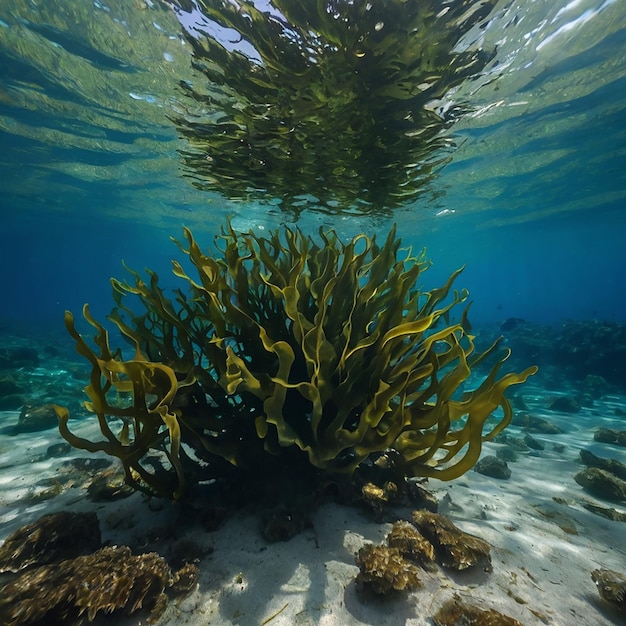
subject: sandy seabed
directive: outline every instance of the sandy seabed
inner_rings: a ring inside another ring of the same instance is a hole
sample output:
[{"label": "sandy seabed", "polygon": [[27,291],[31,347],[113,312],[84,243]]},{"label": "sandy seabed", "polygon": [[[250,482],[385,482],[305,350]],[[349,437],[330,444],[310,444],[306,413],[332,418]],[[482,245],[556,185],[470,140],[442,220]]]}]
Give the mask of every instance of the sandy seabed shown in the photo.
[{"label": "sandy seabed", "polygon": [[[440,509],[462,529],[490,543],[494,571],[451,572],[440,568],[422,574],[423,587],[416,591],[382,599],[362,596],[355,584],[355,555],[366,542],[382,543],[391,525],[374,521],[366,510],[327,503],[314,513],[312,526],[287,542],[269,543],[263,539],[256,516],[232,513],[213,533],[187,519],[184,538],[196,542],[201,552],[199,584],[185,598],[172,600],[158,625],[231,625],[408,626],[433,625],[432,616],[454,594],[484,608],[494,608],[526,625],[597,626],[626,623],[615,608],[600,598],[590,573],[601,566],[624,573],[626,569],[626,523],[596,515],[583,507],[584,501],[623,511],[626,507],[591,497],[572,478],[581,468],[578,451],[583,447],[600,456],[626,462],[626,449],[593,441],[593,432],[600,426],[625,430],[626,418],[616,416],[616,408],[626,409],[626,398],[609,394],[573,416],[544,409],[555,394],[528,385],[523,395],[534,415],[548,419],[566,432],[557,435],[532,435],[546,445],[543,451],[520,454],[518,460],[509,464],[513,474],[509,480],[494,479],[472,471],[450,484],[431,479],[427,485],[440,501]],[[46,458],[46,449],[62,440],[55,430],[11,435],[5,425],[16,424],[18,411],[0,412],[0,542],[20,526],[55,511],[97,511],[104,542],[163,553],[164,536],[175,536],[179,504],[149,499],[140,494],[105,504],[88,501],[81,486],[71,486],[50,498],[50,479],[58,475],[63,461],[89,456],[75,449],[60,457]],[[147,624],[147,614],[138,612],[130,617],[96,618],[96,624]],[[85,419],[78,427],[79,434],[94,436],[94,422]],[[486,443],[483,454],[494,454],[500,444]],[[505,431],[514,436],[524,434],[514,425]],[[410,510],[396,510],[397,517],[409,519]],[[553,444],[562,444],[562,451],[556,451]]]}]

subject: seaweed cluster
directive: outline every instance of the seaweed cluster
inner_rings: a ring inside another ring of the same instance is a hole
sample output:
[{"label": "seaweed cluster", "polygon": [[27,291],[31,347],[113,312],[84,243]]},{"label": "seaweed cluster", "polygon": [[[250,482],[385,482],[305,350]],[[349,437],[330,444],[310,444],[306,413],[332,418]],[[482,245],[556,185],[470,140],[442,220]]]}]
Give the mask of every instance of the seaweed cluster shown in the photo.
[{"label": "seaweed cluster", "polygon": [[153,610],[154,619],[164,610],[167,600],[163,590],[171,584],[171,574],[166,562],[155,553],[132,555],[130,548],[123,546],[102,547],[94,553],[27,570],[14,581],[3,587],[0,603],[0,615],[5,626],[16,626],[30,624],[60,624],[72,623],[83,614],[91,621],[100,613],[109,613],[123,608],[130,615],[145,605]]},{"label": "seaweed cluster", "polygon": [[[292,210],[308,204],[334,212],[350,206],[356,211],[389,210],[413,199],[435,175],[437,167],[448,159],[451,140],[441,133],[464,112],[461,103],[441,103],[450,90],[482,71],[496,52],[483,50],[478,39],[467,34],[486,21],[496,1],[455,0],[444,3],[432,1],[381,0],[376,2],[273,0],[262,8],[250,0],[236,2],[173,0],[178,9],[194,16],[181,18],[193,51],[193,65],[208,81],[180,81],[187,99],[173,118],[188,147],[180,153],[197,188],[217,190],[231,198],[266,201],[268,196]],[[230,43],[225,43],[220,35],[228,31]]]},{"label": "seaweed cluster", "polygon": [[356,580],[357,584],[363,591],[370,591],[378,595],[386,595],[395,591],[410,591],[421,587],[419,566],[427,570],[435,570],[435,562],[445,568],[458,571],[481,566],[485,572],[492,572],[490,546],[484,540],[460,530],[450,519],[443,515],[426,511],[415,510],[412,514],[412,522],[401,520],[394,523],[383,545],[366,544],[356,555],[356,564],[360,568]]},{"label": "seaweed cluster", "polygon": [[400,550],[394,547],[378,546],[371,544],[367,544],[359,550],[356,560],[360,570],[357,580],[357,584],[379,595],[385,595],[392,591],[410,591],[421,587],[418,568],[408,560],[404,558]]},{"label": "seaweed cluster", "polygon": [[95,550],[101,547],[101,535],[98,519],[95,513],[77,513],[64,511],[43,516],[33,523],[22,526],[9,536],[0,547],[0,573],[17,572],[34,565],[48,564],[78,556]]},{"label": "seaweed cluster", "polygon": [[[320,231],[317,239],[288,226],[263,235],[235,232],[229,224],[215,240],[219,255],[205,255],[189,230],[185,230],[186,246],[177,242],[198,276],[191,277],[176,260],[172,271],[187,284],[187,291],[177,289],[170,300],[151,271],[146,282],[135,271],[131,282],[112,281],[117,305],[109,318],[134,347],[132,359],[111,348],[108,331],[84,309],[85,318],[96,330],[94,351],[76,329],[73,316],[68,311],[64,319],[78,351],[91,365],[87,407],[96,415],[104,440],[91,441],[70,432],[68,409],[56,407],[61,435],[73,446],[94,452],[103,451],[122,460],[128,484],[147,493],[178,498],[188,483],[222,476],[234,466],[264,473],[270,468],[291,472],[298,463],[331,473],[351,473],[373,455],[388,450],[393,451],[396,469],[406,476],[435,476],[448,481],[469,470],[479,457],[483,439],[497,435],[511,421],[512,409],[504,394],[509,386],[524,382],[537,368],[499,374],[509,350],[497,355],[498,341],[484,352],[475,354],[473,336],[467,332],[467,306],[456,323],[449,320],[453,309],[467,301],[468,291],[451,289],[459,269],[442,287],[423,292],[416,282],[428,265],[424,256],[401,250],[394,227],[382,244],[362,234],[343,244],[334,231]],[[473,388],[467,386],[473,367],[491,357],[494,362],[486,377]]]},{"label": "seaweed cluster", "polygon": [[117,618],[123,612],[130,615],[142,608],[150,610],[149,624],[155,622],[167,606],[166,588],[175,594],[185,594],[194,587],[199,573],[197,566],[187,562],[174,574],[165,560],[156,553],[133,554],[128,546],[111,546],[101,547],[99,522],[95,513],[77,513],[61,512],[46,515],[34,522],[20,528],[10,535],[0,548],[0,572],[3,576],[0,592],[0,621],[4,626],[55,625],[81,623],[94,620],[98,615],[114,613]]},{"label": "seaweed cluster", "polygon": [[433,544],[438,562],[444,567],[461,571],[472,567],[481,566],[485,572],[491,572],[492,568],[489,544],[480,538],[464,532],[457,528],[453,522],[445,516],[427,511],[414,511],[412,515],[412,522],[422,535]]}]

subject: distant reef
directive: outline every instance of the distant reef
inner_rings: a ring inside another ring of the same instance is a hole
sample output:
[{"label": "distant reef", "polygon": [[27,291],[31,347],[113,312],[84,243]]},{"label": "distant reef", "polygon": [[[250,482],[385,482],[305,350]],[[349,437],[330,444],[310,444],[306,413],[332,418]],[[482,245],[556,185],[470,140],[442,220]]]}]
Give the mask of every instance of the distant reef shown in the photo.
[{"label": "distant reef", "polygon": [[478,333],[481,343],[489,341],[493,336],[504,335],[504,342],[512,351],[511,364],[532,362],[538,364],[544,373],[569,379],[575,382],[582,382],[599,392],[626,390],[626,325],[615,322],[609,322],[594,320],[564,320],[556,324],[547,325],[531,322],[518,318],[508,318],[498,325],[482,330]]}]

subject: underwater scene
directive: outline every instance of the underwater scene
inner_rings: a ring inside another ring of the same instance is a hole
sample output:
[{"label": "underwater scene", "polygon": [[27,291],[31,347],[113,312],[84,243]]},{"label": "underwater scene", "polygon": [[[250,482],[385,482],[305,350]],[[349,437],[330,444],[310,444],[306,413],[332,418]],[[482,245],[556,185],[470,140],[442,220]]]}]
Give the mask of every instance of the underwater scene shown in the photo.
[{"label": "underwater scene", "polygon": [[620,0],[0,0],[0,621],[1,625],[448,626],[603,626],[626,623],[626,2]]}]

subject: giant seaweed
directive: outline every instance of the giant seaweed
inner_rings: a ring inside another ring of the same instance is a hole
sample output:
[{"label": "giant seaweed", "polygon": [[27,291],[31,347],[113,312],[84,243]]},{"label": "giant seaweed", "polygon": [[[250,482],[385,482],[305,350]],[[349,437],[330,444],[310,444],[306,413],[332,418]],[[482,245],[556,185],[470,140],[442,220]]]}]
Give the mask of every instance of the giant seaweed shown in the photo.
[{"label": "giant seaweed", "polygon": [[[424,256],[402,248],[394,226],[383,243],[361,234],[344,244],[334,231],[320,229],[317,239],[296,228],[282,227],[265,236],[236,232],[229,224],[216,239],[217,255],[205,254],[187,228],[184,233],[187,244],[177,243],[197,275],[193,277],[174,259],[173,272],[188,285],[169,298],[160,286],[157,274],[148,270],[147,281],[131,269],[131,282],[112,280],[116,305],[109,319],[134,346],[133,359],[111,349],[108,331],[84,309],[84,317],[96,329],[95,352],[76,329],[71,312],[64,319],[80,353],[92,364],[87,407],[96,414],[105,441],[92,442],[70,432],[68,410],[57,408],[61,434],[74,446],[120,457],[130,485],[158,495],[181,496],[187,479],[201,468],[203,476],[218,477],[225,466],[262,467],[272,457],[283,458],[288,466],[294,456],[306,457],[311,465],[327,472],[352,472],[375,453],[394,449],[398,467],[406,476],[435,476],[448,481],[470,469],[479,457],[483,439],[495,436],[511,421],[512,409],[504,394],[509,386],[524,382],[537,368],[499,374],[510,351],[498,352],[499,341],[478,354],[467,324],[468,291],[452,289],[459,269],[440,287],[425,292],[417,283],[429,263]],[[485,379],[473,389],[467,389],[472,369],[489,358],[495,361]],[[457,322],[450,321],[453,311],[465,304]],[[120,420],[121,430],[115,435],[109,421]]]},{"label": "giant seaweed", "polygon": [[[230,198],[265,201],[269,196],[293,211],[307,204],[335,213],[348,207],[357,212],[387,211],[415,198],[435,176],[439,166],[448,160],[453,140],[443,132],[468,109],[461,101],[443,102],[455,86],[483,71],[496,52],[483,49],[481,38],[467,35],[484,23],[496,4],[493,0],[456,0],[443,3],[434,0],[358,2],[343,0],[272,0],[262,8],[250,0],[231,2],[223,0],[174,0],[172,4],[194,16],[183,19],[199,80],[180,82],[184,96],[172,117],[187,146],[180,151],[195,186],[218,191]],[[230,45],[221,41],[217,33],[231,32]]]}]

